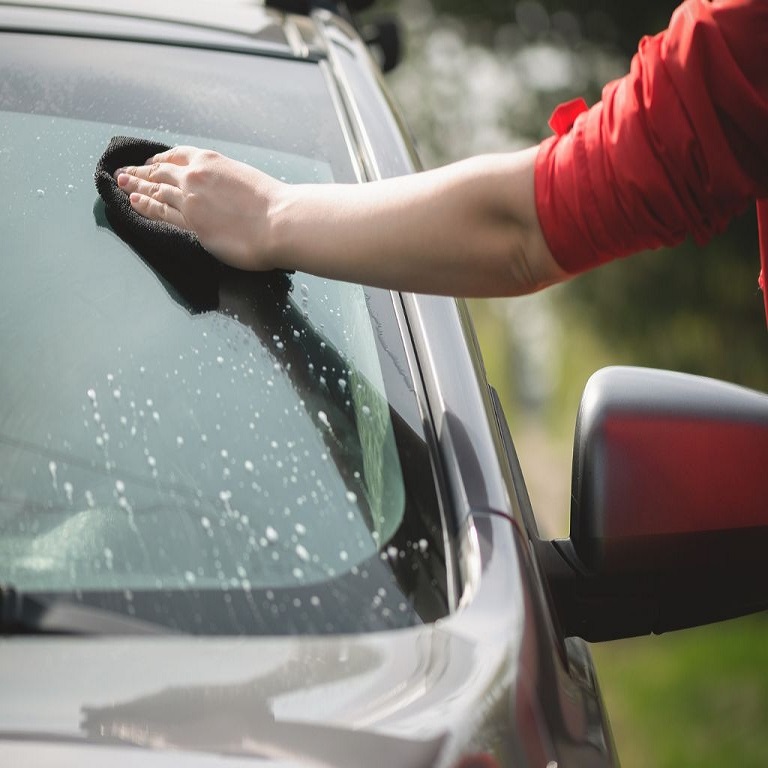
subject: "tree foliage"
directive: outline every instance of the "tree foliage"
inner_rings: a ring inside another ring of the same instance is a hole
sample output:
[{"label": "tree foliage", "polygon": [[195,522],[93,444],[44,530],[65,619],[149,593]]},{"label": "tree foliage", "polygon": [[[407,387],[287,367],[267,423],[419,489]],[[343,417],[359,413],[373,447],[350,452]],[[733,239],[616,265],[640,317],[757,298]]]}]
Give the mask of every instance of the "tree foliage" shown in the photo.
[{"label": "tree foliage", "polygon": [[588,41],[602,45],[615,46],[627,56],[631,55],[636,48],[639,37],[645,34],[653,34],[664,28],[676,4],[665,0],[540,0],[433,0],[433,6],[438,13],[448,14],[464,19],[479,28],[494,28],[512,21],[535,33],[541,31],[542,26],[550,24],[583,36]]},{"label": "tree foliage", "polygon": [[[510,148],[521,140],[538,141],[546,132],[546,119],[554,104],[583,94],[592,103],[606,80],[624,73],[641,36],[664,29],[676,4],[665,0],[488,0],[431,0],[434,13],[425,24],[429,32],[408,55],[418,84],[406,112],[420,122],[416,131],[434,161],[443,162],[477,152],[499,150],[499,127],[506,129]],[[617,350],[617,357],[625,361],[710,375],[768,391],[768,361],[765,320],[756,281],[759,264],[754,208],[750,209],[704,249],[688,242],[677,248],[636,256],[576,278],[563,293],[571,307],[592,324],[597,334]],[[543,82],[525,61],[544,48],[565,58],[571,76],[558,87]],[[479,90],[476,83],[484,78],[492,83]]]}]

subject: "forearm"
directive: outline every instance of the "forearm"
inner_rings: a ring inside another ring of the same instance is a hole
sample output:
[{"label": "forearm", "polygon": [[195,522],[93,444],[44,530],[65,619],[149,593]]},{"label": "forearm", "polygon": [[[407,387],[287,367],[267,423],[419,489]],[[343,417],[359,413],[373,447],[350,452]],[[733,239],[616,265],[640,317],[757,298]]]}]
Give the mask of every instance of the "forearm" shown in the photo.
[{"label": "forearm", "polygon": [[550,255],[539,228],[534,202],[533,170],[536,148],[519,153],[478,157],[424,173],[360,185],[290,185],[282,188],[270,208],[269,245],[271,263],[336,278],[403,290],[466,296],[514,295],[533,291],[567,277]]}]

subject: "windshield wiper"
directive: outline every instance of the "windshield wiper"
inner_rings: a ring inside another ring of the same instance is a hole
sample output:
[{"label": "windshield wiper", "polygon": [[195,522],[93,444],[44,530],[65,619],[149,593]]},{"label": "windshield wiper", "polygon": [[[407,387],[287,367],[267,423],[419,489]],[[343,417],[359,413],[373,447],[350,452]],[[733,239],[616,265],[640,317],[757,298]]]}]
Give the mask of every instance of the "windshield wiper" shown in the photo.
[{"label": "windshield wiper", "polygon": [[0,585],[0,634],[9,635],[31,634],[76,635],[158,635],[177,634],[172,629],[111,611],[86,605],[78,604],[63,599],[49,600],[26,594],[10,585]]}]

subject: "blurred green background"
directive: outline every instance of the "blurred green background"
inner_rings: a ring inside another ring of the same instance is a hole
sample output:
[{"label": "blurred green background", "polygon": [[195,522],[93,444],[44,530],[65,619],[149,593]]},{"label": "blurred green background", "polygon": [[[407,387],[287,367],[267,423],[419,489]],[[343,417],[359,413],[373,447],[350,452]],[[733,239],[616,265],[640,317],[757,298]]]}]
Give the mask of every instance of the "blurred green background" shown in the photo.
[{"label": "blurred green background", "polygon": [[[581,392],[590,373],[609,364],[645,365],[712,376],[768,392],[768,339],[757,281],[759,262],[755,213],[750,209],[704,249],[687,242],[676,249],[638,255],[529,298],[470,302],[490,379],[501,394],[541,528],[552,535],[566,535],[568,526],[572,433]],[[426,168],[478,153],[508,151],[532,145],[548,134],[547,117],[559,102],[582,95],[592,104],[607,81],[625,74],[641,36],[663,30],[676,4],[657,0],[421,0],[391,0],[376,7],[397,12],[405,32],[405,59],[387,78],[412,130]],[[764,614],[736,621],[667,635],[596,645],[593,649],[623,768],[768,767],[768,625]]]}]

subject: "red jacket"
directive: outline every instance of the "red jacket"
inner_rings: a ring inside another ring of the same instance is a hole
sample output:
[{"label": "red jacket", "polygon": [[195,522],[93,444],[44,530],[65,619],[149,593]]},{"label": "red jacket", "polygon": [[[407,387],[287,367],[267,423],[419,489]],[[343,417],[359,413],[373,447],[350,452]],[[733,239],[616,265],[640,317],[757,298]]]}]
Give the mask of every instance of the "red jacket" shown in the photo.
[{"label": "red jacket", "polygon": [[[675,12],[666,31],[642,39],[628,75],[605,86],[601,101],[585,112],[572,102],[556,110],[551,124],[559,134],[543,142],[537,156],[535,175],[536,206],[544,235],[554,257],[565,270],[573,274],[644,249],[677,244],[690,234],[700,245],[725,228],[729,220],[757,198],[763,276],[768,252],[768,0],[686,0]],[[764,295],[768,314],[768,291]]]}]

